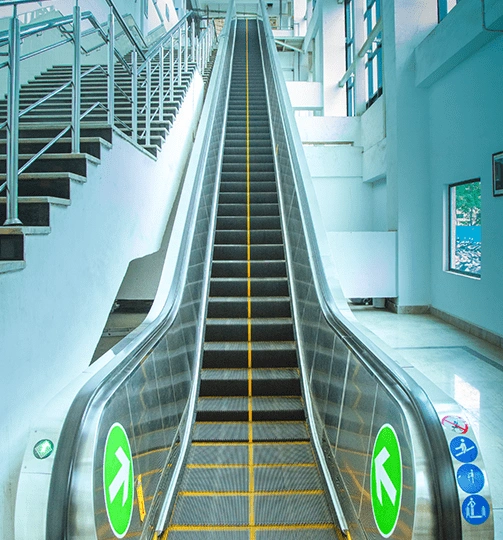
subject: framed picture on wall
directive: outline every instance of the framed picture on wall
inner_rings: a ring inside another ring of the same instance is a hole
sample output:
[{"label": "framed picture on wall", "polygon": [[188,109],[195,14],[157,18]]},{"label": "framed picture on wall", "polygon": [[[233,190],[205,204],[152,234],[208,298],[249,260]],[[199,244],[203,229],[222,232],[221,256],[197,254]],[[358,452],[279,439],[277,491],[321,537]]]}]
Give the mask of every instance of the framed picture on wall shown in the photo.
[{"label": "framed picture on wall", "polygon": [[493,170],[493,196],[503,196],[503,152],[498,152],[500,153],[493,154],[492,158]]}]

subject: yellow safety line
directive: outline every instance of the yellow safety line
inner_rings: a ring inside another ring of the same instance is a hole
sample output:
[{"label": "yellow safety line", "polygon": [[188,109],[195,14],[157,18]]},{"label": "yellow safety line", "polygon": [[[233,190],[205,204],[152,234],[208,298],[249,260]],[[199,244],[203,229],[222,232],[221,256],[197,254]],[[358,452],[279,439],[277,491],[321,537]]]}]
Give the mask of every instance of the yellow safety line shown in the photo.
[{"label": "yellow safety line", "polygon": [[[224,464],[210,463],[208,464],[187,464],[186,467],[188,469],[212,469],[235,468],[245,468],[249,466],[247,463],[237,464]],[[293,467],[302,467],[300,468],[312,467],[310,468],[316,467],[316,463],[272,463],[270,464],[266,463],[261,464],[254,464],[255,468],[270,468]]]},{"label": "yellow safety line", "polygon": [[[190,446],[202,446],[200,447],[209,446],[248,446],[248,442],[231,441],[233,442],[226,441],[218,442],[214,442],[194,441]],[[259,446],[272,445],[270,446],[289,445],[299,445],[310,446],[310,441],[258,441],[253,444]]]},{"label": "yellow safety line", "polygon": [[248,454],[249,480],[249,512],[250,540],[255,540],[254,482],[253,428],[252,420],[253,414],[252,379],[252,321],[251,298],[251,243],[250,210],[250,132],[249,109],[249,41],[248,18],[245,23],[246,31],[246,53],[245,57],[246,71],[246,164],[247,234],[247,292],[248,356]]},{"label": "yellow safety line", "polygon": [[[292,524],[270,525],[256,525],[255,529],[260,531],[273,530],[277,531],[290,530],[309,530],[313,529],[318,530],[324,530],[333,529],[333,523],[314,523],[312,524]],[[246,525],[238,526],[240,525],[174,525],[170,527],[170,531],[184,532],[187,531],[209,531],[207,530],[216,531],[242,531],[250,528]]]},{"label": "yellow safety line", "polygon": [[312,490],[286,490],[280,491],[276,490],[266,491],[191,491],[179,491],[179,497],[236,497],[259,496],[280,496],[303,495],[319,495],[324,494],[324,491],[320,489],[314,489]]},{"label": "yellow safety line", "polygon": [[137,487],[136,485],[137,495],[138,507],[140,520],[143,524],[146,514],[145,501],[143,490],[142,480],[142,476],[140,473],[137,478]]}]

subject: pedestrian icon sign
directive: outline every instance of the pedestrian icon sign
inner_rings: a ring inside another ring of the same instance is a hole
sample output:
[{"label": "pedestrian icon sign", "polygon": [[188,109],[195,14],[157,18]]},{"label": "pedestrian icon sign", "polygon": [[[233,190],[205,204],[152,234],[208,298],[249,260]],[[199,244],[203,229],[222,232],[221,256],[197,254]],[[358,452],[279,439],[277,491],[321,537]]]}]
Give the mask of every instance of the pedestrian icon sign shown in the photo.
[{"label": "pedestrian icon sign", "polygon": [[477,458],[478,452],[476,445],[473,440],[467,437],[463,436],[459,436],[452,439],[450,443],[450,448],[451,452],[456,459],[464,463],[468,463],[473,461]]},{"label": "pedestrian icon sign", "polygon": [[402,471],[401,451],[397,435],[393,427],[389,424],[384,424],[380,429],[375,440],[371,465],[371,501],[374,518],[380,534],[385,538],[390,538],[398,522],[401,503],[403,478]]},{"label": "pedestrian icon sign", "polygon": [[473,525],[479,525],[485,522],[488,518],[490,513],[490,509],[488,501],[483,497],[479,495],[472,495],[463,502],[462,508],[463,518],[469,523]]},{"label": "pedestrian icon sign", "polygon": [[129,528],[133,511],[134,493],[133,484],[134,480],[133,463],[130,445],[125,429],[120,423],[114,423],[108,433],[105,445],[103,468],[103,480],[105,504],[110,525],[114,535],[118,538],[124,538]]},{"label": "pedestrian icon sign", "polygon": [[471,464],[464,464],[457,470],[457,478],[459,486],[467,493],[477,493],[481,491],[485,483],[484,475],[481,469],[475,465]]}]

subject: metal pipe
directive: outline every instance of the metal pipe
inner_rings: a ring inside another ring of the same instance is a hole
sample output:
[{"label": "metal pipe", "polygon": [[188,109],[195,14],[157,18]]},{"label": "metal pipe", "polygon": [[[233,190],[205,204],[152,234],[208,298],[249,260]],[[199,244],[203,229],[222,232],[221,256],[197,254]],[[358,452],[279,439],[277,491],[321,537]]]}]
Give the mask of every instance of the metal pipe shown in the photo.
[{"label": "metal pipe", "polygon": [[180,85],[181,87],[182,81],[182,27],[180,26],[178,33],[178,53],[177,57],[178,67],[178,85]]},{"label": "metal pipe", "polygon": [[74,57],[72,69],[72,153],[80,153],[80,113],[81,91],[81,61],[80,40],[81,34],[80,21],[80,6],[76,4],[73,11],[73,28],[74,50]]},{"label": "metal pipe", "polygon": [[187,72],[188,70],[188,61],[189,41],[188,26],[188,22],[189,21],[185,20],[184,29],[184,33],[185,37],[184,42],[184,71]]},{"label": "metal pipe", "polygon": [[149,58],[147,62],[146,83],[146,112],[145,110],[146,117],[146,132],[145,136],[147,145],[150,145],[151,118],[151,102],[152,98],[151,93],[151,61]]},{"label": "metal pipe", "polygon": [[195,61],[195,23],[194,19],[192,19],[191,24],[191,37],[190,41],[191,47],[191,62],[194,63]]},{"label": "metal pipe", "polygon": [[164,102],[164,49],[162,44],[159,51],[159,121],[163,122],[164,118],[164,110],[163,106]]},{"label": "metal pipe", "polygon": [[132,137],[135,143],[137,141],[138,125],[138,71],[137,52],[134,48],[132,51]]},{"label": "metal pipe", "polygon": [[170,41],[170,54],[169,77],[169,81],[170,101],[173,102],[174,100],[174,68],[175,70],[174,61],[174,49],[173,36],[171,36]]},{"label": "metal pipe", "polygon": [[108,18],[108,93],[107,97],[108,111],[108,123],[112,126],[114,125],[115,107],[115,102],[114,98],[115,90],[115,75],[114,71],[115,59],[115,32],[114,23],[115,21],[113,12],[111,9]]},{"label": "metal pipe", "polygon": [[13,14],[10,23],[9,72],[8,103],[8,121],[7,154],[6,170],[7,176],[7,196],[6,219],[3,225],[18,225],[22,224],[18,217],[18,178],[19,136],[19,86],[20,54],[20,25],[17,15],[17,9],[14,5]]}]

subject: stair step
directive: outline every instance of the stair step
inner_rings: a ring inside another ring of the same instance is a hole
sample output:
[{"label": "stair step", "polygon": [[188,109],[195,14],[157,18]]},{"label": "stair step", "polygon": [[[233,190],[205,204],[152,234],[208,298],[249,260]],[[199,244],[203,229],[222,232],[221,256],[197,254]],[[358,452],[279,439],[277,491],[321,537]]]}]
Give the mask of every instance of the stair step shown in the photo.
[{"label": "stair step", "polygon": [[24,236],[18,227],[0,227],[0,262],[13,261],[24,261]]},{"label": "stair step", "polygon": [[[18,192],[20,197],[32,197],[41,196],[52,197],[60,199],[70,199],[70,192],[71,182],[82,183],[86,183],[86,177],[66,172],[57,172],[27,173],[19,174],[18,187]],[[0,185],[6,180],[5,175],[0,175]]]},{"label": "stair step", "polygon": [[[88,154],[100,159],[102,146],[110,149],[112,144],[98,137],[81,137],[80,144],[82,153]],[[20,154],[34,155],[48,144],[52,140],[49,138],[23,138],[19,140],[19,150]],[[72,142],[70,138],[62,138],[49,148],[54,153],[71,153],[72,146]],[[6,154],[7,148],[6,142],[0,142],[0,154]]]},{"label": "stair step", "polygon": [[[50,224],[50,205],[70,206],[70,200],[52,197],[19,197],[18,202],[18,213],[20,221],[26,226],[33,227],[48,227]],[[0,197],[0,223],[4,223],[6,218],[6,197]]]},{"label": "stair step", "polygon": [[[42,155],[33,163],[28,167],[27,172],[70,172],[82,176],[87,176],[87,169],[88,163],[99,164],[100,160],[88,154],[56,154],[48,153]],[[6,159],[5,155],[0,155],[0,174],[5,174],[6,170]],[[20,166],[27,162],[33,156],[25,155],[19,155],[19,162]]]}]

